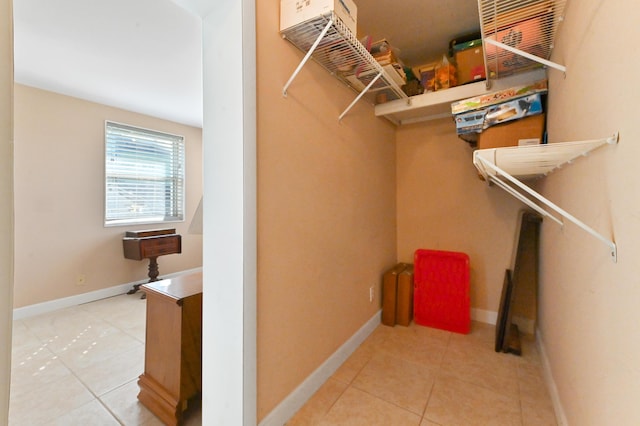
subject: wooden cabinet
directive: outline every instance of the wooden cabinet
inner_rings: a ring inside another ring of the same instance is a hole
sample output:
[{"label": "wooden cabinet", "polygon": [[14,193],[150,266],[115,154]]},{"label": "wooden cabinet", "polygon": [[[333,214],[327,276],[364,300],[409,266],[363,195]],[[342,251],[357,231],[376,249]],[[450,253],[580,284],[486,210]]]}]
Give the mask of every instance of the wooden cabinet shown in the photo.
[{"label": "wooden cabinet", "polygon": [[143,285],[147,295],[145,358],[144,373],[140,376],[138,382],[140,389],[138,399],[167,425],[178,425],[190,399],[199,395],[202,389],[202,273],[198,272],[169,279],[157,281]]}]

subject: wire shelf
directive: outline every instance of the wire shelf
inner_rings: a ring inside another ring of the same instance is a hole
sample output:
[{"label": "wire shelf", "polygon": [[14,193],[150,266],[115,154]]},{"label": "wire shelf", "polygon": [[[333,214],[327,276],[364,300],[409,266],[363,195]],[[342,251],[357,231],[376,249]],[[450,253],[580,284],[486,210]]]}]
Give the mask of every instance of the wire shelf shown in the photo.
[{"label": "wire shelf", "polygon": [[[281,31],[282,36],[304,53],[312,52],[310,56],[330,73],[352,89],[359,93],[366,91],[362,96],[371,103],[375,104],[380,102],[408,98],[400,87],[350,31],[343,22],[332,13],[327,13]],[[284,90],[286,95],[287,84]]]},{"label": "wire shelf", "polygon": [[558,28],[564,17],[565,7],[567,0],[478,0],[481,30],[485,48],[485,61],[488,76],[493,79],[545,65],[565,71],[564,66],[549,61],[554,47],[554,41]]},{"label": "wire shelf", "polygon": [[563,227],[565,218],[608,246],[612,261],[617,262],[617,247],[613,239],[606,237],[526,185],[521,180],[544,176],[561,167],[574,161],[579,157],[588,155],[592,151],[607,144],[613,145],[618,143],[619,136],[617,132],[612,137],[587,141],[565,142],[532,146],[507,147],[476,150],[473,155],[473,161],[484,180],[502,189],[544,217],[553,220]]}]

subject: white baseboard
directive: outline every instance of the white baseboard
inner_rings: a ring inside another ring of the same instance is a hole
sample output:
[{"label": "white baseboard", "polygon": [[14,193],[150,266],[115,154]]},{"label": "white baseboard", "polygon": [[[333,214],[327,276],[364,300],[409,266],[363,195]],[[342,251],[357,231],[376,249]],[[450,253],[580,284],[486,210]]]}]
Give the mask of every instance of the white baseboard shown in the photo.
[{"label": "white baseboard", "polygon": [[[13,321],[18,320],[62,309],[114,296],[123,294],[130,290],[134,284],[144,284],[149,280],[142,280],[85,293],[45,302],[14,309],[13,312]],[[192,269],[163,275],[163,278],[171,278],[182,274],[194,272],[202,270],[202,268],[196,268]]]},{"label": "white baseboard", "polygon": [[368,321],[348,340],[319,367],[310,375],[273,410],[259,423],[259,426],[283,426],[307,401],[333,374],[355,350],[373,331],[381,323],[381,311],[379,311]]},{"label": "white baseboard", "polygon": [[527,334],[534,335],[536,330],[535,329],[535,320],[527,318],[516,316],[512,316],[512,323],[517,325],[519,331]]},{"label": "white baseboard", "polygon": [[[291,393],[259,423],[259,426],[281,426],[287,422],[327,380],[371,333],[381,323],[381,311],[379,311],[346,342]],[[497,312],[478,309],[471,309],[471,316],[472,320],[495,325],[497,321]]]},{"label": "white baseboard", "polygon": [[471,308],[471,319],[475,321],[482,322],[488,324],[494,325],[497,323],[497,319],[498,313],[494,311],[483,310],[481,309]]},{"label": "white baseboard", "polygon": [[545,382],[549,391],[555,414],[558,426],[567,426],[569,425],[561,402],[556,384],[551,371],[549,360],[547,356],[542,336],[538,328],[536,331],[536,340],[543,367],[543,373]]}]

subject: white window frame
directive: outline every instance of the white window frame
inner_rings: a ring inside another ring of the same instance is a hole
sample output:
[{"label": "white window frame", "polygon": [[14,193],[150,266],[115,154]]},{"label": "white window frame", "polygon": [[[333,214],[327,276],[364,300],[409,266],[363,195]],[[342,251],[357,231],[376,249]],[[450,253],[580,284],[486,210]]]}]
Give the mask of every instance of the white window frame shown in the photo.
[{"label": "white window frame", "polygon": [[[107,120],[105,124],[105,166],[104,227],[144,224],[156,224],[185,221],[185,137]],[[114,167],[117,155],[113,150],[118,150],[130,160],[119,163],[121,167]],[[149,193],[149,198],[145,201],[143,192]],[[145,209],[145,205],[153,205],[150,211]],[[168,169],[166,174],[162,174],[162,168]],[[122,195],[126,191],[129,195],[128,199]],[[114,196],[114,191],[118,192],[119,196]]]}]

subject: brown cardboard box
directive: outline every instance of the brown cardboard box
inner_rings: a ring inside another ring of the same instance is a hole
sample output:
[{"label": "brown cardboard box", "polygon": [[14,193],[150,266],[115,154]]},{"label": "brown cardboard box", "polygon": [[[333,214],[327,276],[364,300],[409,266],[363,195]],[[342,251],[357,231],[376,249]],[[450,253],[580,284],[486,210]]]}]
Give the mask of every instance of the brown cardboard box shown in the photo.
[{"label": "brown cardboard box", "polygon": [[413,318],[413,290],[414,284],[413,279],[414,269],[413,265],[408,265],[398,276],[397,292],[396,311],[396,324],[403,326],[408,327]]},{"label": "brown cardboard box", "polygon": [[490,127],[482,132],[479,136],[477,144],[477,149],[482,149],[534,144],[537,139],[537,143],[541,143],[544,130],[545,118],[544,114],[533,115],[521,119]]},{"label": "brown cardboard box", "polygon": [[383,325],[394,326],[396,322],[396,312],[397,290],[398,276],[408,265],[404,263],[399,263],[387,271],[383,275],[382,298],[382,317],[381,321]]},{"label": "brown cardboard box", "polygon": [[457,68],[458,84],[460,85],[471,82],[482,80],[486,78],[483,49],[481,42],[480,44],[455,52],[455,57]]}]

